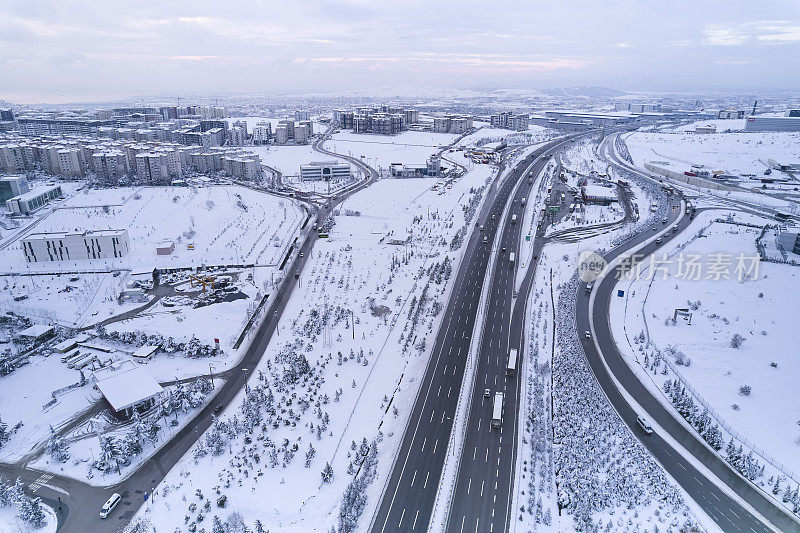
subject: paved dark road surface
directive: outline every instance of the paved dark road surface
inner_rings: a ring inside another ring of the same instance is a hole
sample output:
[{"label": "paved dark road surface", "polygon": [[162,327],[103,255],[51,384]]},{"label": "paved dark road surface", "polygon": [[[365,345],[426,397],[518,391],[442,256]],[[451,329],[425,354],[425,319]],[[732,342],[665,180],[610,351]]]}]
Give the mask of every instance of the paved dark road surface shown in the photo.
[{"label": "paved dark road surface", "polygon": [[[499,228],[501,215],[516,184],[534,162],[542,166],[551,153],[566,141],[559,139],[539,148],[515,167],[498,188],[490,189],[478,222],[484,226],[483,231],[474,231],[468,242],[434,346],[395,464],[372,526],[372,532],[401,531],[427,531],[433,509],[452,429],[453,419],[461,388],[488,262],[497,261],[491,287],[492,294],[497,296],[497,302],[492,301],[487,316],[491,317],[484,326],[484,339],[494,339],[492,328],[497,329],[498,338],[506,336],[503,346],[508,346],[508,339],[513,287],[513,271],[507,263],[507,255],[512,249],[508,243],[506,255],[490,257],[490,251],[498,231],[503,242],[510,243],[523,223],[518,200],[512,207],[511,213],[518,213],[518,224],[509,230],[510,223]],[[488,441],[500,435],[497,431],[489,435],[485,419],[480,436]],[[507,446],[503,456],[513,457],[513,446]],[[505,358],[506,352],[502,356],[491,354],[492,363],[497,364],[496,357]],[[474,392],[482,400],[483,386]],[[485,363],[486,354],[480,353],[479,358]],[[519,190],[530,189],[526,182]],[[497,346],[492,352],[505,349]],[[490,460],[497,460],[494,452]],[[518,196],[530,196],[527,192]],[[515,425],[512,420],[507,427]],[[469,431],[468,440],[473,438]]]}]

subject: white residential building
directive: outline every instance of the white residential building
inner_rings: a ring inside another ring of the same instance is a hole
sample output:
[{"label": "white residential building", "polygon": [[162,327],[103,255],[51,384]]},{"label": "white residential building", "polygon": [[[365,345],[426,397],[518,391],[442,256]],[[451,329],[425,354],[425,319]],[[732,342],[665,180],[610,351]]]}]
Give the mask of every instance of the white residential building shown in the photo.
[{"label": "white residential building", "polygon": [[263,144],[267,144],[272,136],[272,127],[270,122],[259,122],[253,129],[253,140],[254,144],[258,145]]}]

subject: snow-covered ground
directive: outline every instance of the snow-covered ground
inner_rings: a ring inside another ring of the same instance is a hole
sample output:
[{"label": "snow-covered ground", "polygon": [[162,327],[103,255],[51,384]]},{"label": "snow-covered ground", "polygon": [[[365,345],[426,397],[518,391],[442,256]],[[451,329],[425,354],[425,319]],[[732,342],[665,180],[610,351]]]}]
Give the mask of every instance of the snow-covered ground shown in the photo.
[{"label": "snow-covered ground", "polygon": [[[753,445],[795,472],[800,472],[800,396],[796,384],[800,363],[794,355],[800,339],[794,320],[800,312],[800,306],[789,289],[800,283],[800,269],[795,266],[771,263],[758,263],[757,277],[751,280],[753,272],[739,280],[739,255],[744,256],[743,275],[752,265],[752,258],[757,255],[755,243],[760,229],[712,221],[725,212],[708,212],[699,214],[692,227],[670,243],[666,280],[659,271],[651,283],[649,270],[639,280],[622,280],[619,287],[626,291],[626,298],[613,300],[610,320],[619,345],[627,348],[632,367],[639,370],[644,383],[659,389],[675,375],[642,371],[654,363],[652,351],[659,350],[724,422]],[[698,280],[677,277],[678,259],[682,254],[685,261],[696,254],[703,269]],[[731,263],[726,267],[731,279],[719,279],[707,270],[718,259],[717,252]],[[678,308],[691,310],[691,323],[680,317],[673,324],[672,319]],[[737,219],[763,224],[769,221],[739,215]],[[738,348],[731,347],[734,335],[740,335],[742,340]],[[634,339],[643,333],[649,348]]]},{"label": "snow-covered ground", "polygon": [[[239,186],[212,186],[208,187],[149,187],[84,190],[64,201],[59,208],[42,219],[30,232],[78,231],[112,229],[128,229],[131,252],[124,258],[87,261],[46,262],[38,264],[26,264],[18,241],[0,252],[0,269],[21,272],[72,268],[128,268],[138,271],[150,271],[153,267],[166,268],[237,263],[276,264],[306,215],[292,200],[272,196]],[[156,245],[165,240],[175,241],[175,251],[169,255],[156,255]],[[194,250],[187,249],[188,244],[193,244]]]},{"label": "snow-covered ground", "polygon": [[[635,132],[624,136],[625,141],[636,165],[642,167],[647,162],[666,159],[684,166],[683,170],[690,170],[692,164],[704,165],[710,172],[718,170],[737,175],[748,174],[763,176],[767,161],[773,159],[782,163],[792,163],[798,161],[798,146],[800,142],[800,133],[788,132],[751,132],[707,134]],[[780,177],[780,173],[775,171],[772,177]]]},{"label": "snow-covered ground", "polygon": [[46,409],[44,407],[52,398],[52,391],[80,382],[80,371],[67,369],[57,354],[49,357],[34,356],[29,363],[0,378],[0,417],[10,428],[22,421],[22,425],[5,445],[0,448],[0,458],[4,461],[15,461],[33,450],[50,436],[50,426],[57,428],[93,405],[97,398],[97,393],[88,385],[73,389],[59,396],[56,404]]},{"label": "snow-covered ground", "polygon": [[54,511],[46,505],[42,504],[42,510],[46,518],[46,522],[44,526],[38,528],[21,520],[17,515],[17,509],[16,505],[0,506],[0,533],[55,533],[57,528],[57,520]]},{"label": "snow-covered ground", "polygon": [[455,140],[458,136],[454,134],[406,131],[394,136],[369,134],[359,134],[348,131],[341,131],[331,136],[325,147],[333,152],[345,154],[355,157],[363,156],[367,164],[377,169],[388,169],[390,164],[395,163],[424,165],[430,156]]},{"label": "snow-covered ground", "polygon": [[[340,503],[347,486],[368,498],[350,509],[357,516],[363,511],[362,527],[374,509],[414,401],[433,338],[461,252],[456,237],[471,223],[464,216],[474,212],[483,187],[492,174],[491,167],[480,165],[442,192],[430,190],[436,179],[384,179],[353,195],[339,208],[329,240],[319,239],[282,318],[276,336],[249,386],[254,403],[223,414],[219,426],[211,429],[160,485],[155,503],[138,514],[165,532],[198,521],[198,510],[209,520],[217,514],[223,522],[232,512],[240,512],[248,526],[258,519],[266,529],[285,531],[326,531],[338,521]],[[215,501],[223,494],[227,499],[227,508],[199,509],[209,497]],[[357,481],[353,481],[363,455],[370,451]],[[333,474],[327,483],[321,473],[329,462]],[[251,434],[241,428],[248,420],[257,420]],[[265,499],[265,495],[279,493],[282,497]]]}]

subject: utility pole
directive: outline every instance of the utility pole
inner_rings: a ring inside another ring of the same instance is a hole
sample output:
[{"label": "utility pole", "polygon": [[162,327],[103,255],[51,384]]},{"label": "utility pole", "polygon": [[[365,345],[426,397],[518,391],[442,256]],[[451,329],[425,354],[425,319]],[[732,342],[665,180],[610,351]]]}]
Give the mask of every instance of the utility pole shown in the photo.
[{"label": "utility pole", "polygon": [[354,313],[352,309],[350,311],[351,316],[352,334],[354,340],[355,338],[355,334],[354,317]]}]

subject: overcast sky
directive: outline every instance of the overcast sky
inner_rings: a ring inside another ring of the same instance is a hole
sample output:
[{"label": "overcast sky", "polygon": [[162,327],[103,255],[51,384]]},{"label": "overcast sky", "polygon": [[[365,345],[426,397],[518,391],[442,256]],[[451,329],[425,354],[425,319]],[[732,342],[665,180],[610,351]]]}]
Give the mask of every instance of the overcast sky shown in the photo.
[{"label": "overcast sky", "polygon": [[725,1],[687,0],[483,0],[479,1],[401,0],[381,2],[365,0],[236,2],[164,1],[95,2],[62,0],[0,0],[0,96],[19,102],[54,100],[64,96],[88,99],[139,94],[219,91],[294,92],[404,84],[451,87],[498,87],[535,88],[582,85],[601,85],[622,89],[660,90],[748,88],[797,88],[800,84],[800,0],[729,0]]}]

